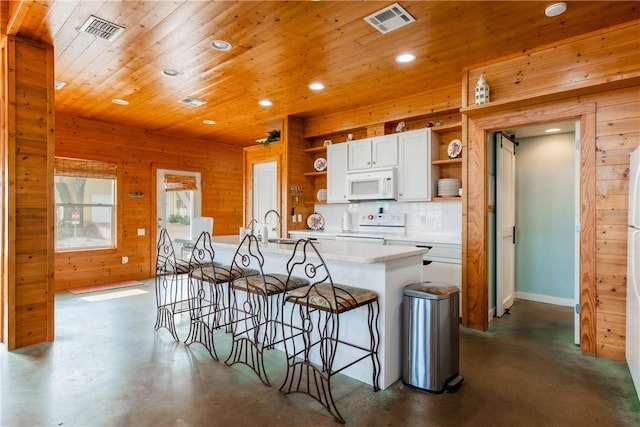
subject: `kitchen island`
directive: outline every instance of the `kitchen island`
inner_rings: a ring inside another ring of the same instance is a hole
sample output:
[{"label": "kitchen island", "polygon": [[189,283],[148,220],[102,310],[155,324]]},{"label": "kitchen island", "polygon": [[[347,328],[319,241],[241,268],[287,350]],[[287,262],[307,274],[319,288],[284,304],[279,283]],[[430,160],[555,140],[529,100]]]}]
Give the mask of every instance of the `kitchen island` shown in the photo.
[{"label": "kitchen island", "polygon": [[[380,335],[379,355],[381,367],[379,388],[385,389],[401,378],[402,367],[401,332],[402,306],[403,290],[407,285],[421,281],[422,258],[427,249],[412,247],[372,245],[360,243],[324,241],[315,244],[324,259],[332,276],[334,283],[355,286],[372,290],[378,294],[380,307],[379,325]],[[346,340],[363,345],[367,344],[369,334],[367,326],[367,310],[355,310],[341,315],[340,335]],[[265,259],[264,272],[286,273],[286,263],[291,256],[294,248],[293,244],[261,243],[260,247]],[[214,236],[213,243],[216,261],[230,263],[239,243],[239,236]],[[344,370],[344,374],[368,384],[372,384],[371,364],[365,360]],[[347,354],[344,348],[345,353],[338,352],[336,359],[336,366],[341,366]]]}]

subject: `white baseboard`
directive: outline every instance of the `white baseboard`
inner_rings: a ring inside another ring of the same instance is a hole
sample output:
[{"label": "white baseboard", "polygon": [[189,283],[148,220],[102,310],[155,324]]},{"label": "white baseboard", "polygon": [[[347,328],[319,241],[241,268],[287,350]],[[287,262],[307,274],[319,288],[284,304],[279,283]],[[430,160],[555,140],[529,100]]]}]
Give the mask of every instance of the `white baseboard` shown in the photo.
[{"label": "white baseboard", "polygon": [[574,307],[575,303],[573,299],[562,298],[545,295],[537,294],[522,292],[516,292],[514,296],[518,299],[544,303],[557,305],[569,307]]},{"label": "white baseboard", "polygon": [[497,309],[493,308],[489,310],[489,315],[488,313],[489,322],[493,320],[495,316],[496,310]]}]

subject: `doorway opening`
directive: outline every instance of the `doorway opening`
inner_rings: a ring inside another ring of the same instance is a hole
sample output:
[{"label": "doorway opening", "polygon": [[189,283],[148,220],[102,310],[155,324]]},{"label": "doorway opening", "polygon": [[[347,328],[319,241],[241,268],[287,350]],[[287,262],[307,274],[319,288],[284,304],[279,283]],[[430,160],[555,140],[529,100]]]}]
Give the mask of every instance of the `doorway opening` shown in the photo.
[{"label": "doorway opening", "polygon": [[166,228],[176,252],[181,254],[184,243],[192,241],[192,226],[194,217],[201,217],[201,172],[163,169],[156,169],[156,203],[157,223],[156,242],[161,228]]},{"label": "doorway opening", "polygon": [[580,210],[580,182],[579,121],[567,120],[539,125],[506,129],[492,134],[489,143],[490,169],[490,183],[495,182],[495,210],[489,212],[491,260],[489,280],[489,318],[502,316],[509,313],[514,300],[526,300],[575,308],[574,323],[574,343],[579,344]]}]

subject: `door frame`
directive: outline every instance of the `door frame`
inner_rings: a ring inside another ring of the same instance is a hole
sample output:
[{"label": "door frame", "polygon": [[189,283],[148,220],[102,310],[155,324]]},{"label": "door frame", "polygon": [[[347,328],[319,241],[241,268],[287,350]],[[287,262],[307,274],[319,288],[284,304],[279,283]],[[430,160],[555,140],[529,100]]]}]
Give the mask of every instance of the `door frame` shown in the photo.
[{"label": "door frame", "polygon": [[480,109],[463,111],[467,143],[463,148],[463,184],[465,191],[463,202],[463,282],[466,286],[463,290],[463,326],[484,330],[488,329],[488,192],[488,154],[486,141],[490,133],[505,128],[563,120],[578,120],[580,124],[580,183],[580,220],[581,226],[580,245],[580,344],[582,353],[596,354],[596,262],[595,239],[596,235],[595,166],[596,104],[592,102],[581,103],[576,99],[569,102],[560,102],[556,104],[532,106],[521,105],[517,108],[506,104],[484,112]]},{"label": "door frame", "polygon": [[279,152],[262,152],[257,150],[264,150],[266,147],[249,147],[244,150],[244,176],[243,189],[244,199],[243,226],[251,220],[253,211],[253,165],[257,163],[262,163],[276,161],[276,178],[277,200],[276,205],[278,211],[282,217],[282,234],[285,235],[286,231],[286,212],[283,212],[283,199],[282,195],[283,189],[283,166],[282,157]]},{"label": "door frame", "polygon": [[155,276],[155,269],[156,247],[158,232],[157,192],[158,186],[157,177],[159,168],[160,169],[176,171],[181,171],[200,174],[200,186],[204,180],[204,173],[202,170],[193,168],[186,167],[182,165],[175,165],[160,163],[151,163],[151,183],[152,181],[150,200],[151,207],[150,211],[152,216],[150,231],[149,235],[150,239],[150,258],[151,262],[149,264],[150,274]]}]

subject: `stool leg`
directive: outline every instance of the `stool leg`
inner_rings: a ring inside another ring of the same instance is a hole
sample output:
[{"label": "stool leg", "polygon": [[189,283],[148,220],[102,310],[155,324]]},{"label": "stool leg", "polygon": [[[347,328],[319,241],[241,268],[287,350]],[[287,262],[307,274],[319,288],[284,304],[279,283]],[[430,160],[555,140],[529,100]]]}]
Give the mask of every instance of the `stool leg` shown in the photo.
[{"label": "stool leg", "polygon": [[371,354],[373,377],[373,387],[375,392],[379,391],[380,364],[378,353],[380,339],[379,338],[379,305],[377,300],[373,303],[369,304],[368,309],[368,320],[371,339]]}]

